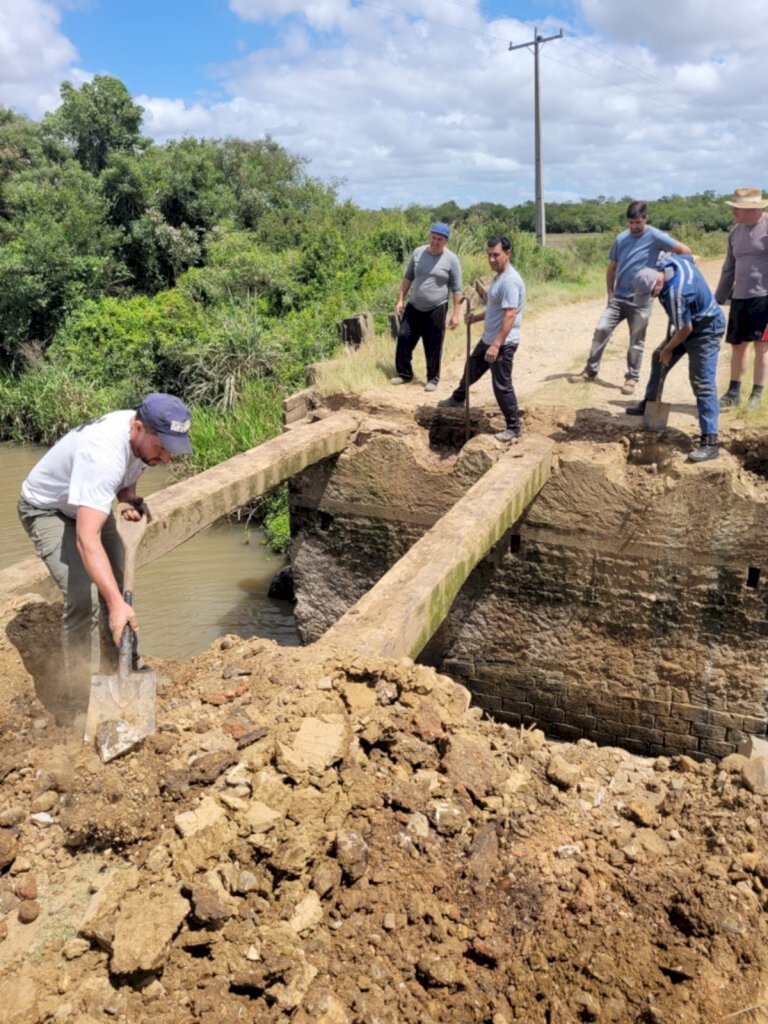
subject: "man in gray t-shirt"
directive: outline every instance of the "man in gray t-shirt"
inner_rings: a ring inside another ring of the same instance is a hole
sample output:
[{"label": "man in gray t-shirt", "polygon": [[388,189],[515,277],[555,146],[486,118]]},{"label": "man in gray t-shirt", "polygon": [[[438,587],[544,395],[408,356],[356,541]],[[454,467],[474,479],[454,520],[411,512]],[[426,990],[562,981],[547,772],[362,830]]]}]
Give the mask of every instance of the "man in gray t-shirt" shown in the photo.
[{"label": "man in gray t-shirt", "polygon": [[466,401],[466,382],[473,384],[490,368],[494,395],[505,417],[505,429],[495,435],[498,440],[508,443],[518,442],[520,434],[520,421],[517,400],[512,381],[512,364],[520,339],[520,331],[525,303],[525,286],[518,272],[510,263],[511,242],[507,236],[495,236],[487,242],[487,255],[490,267],[495,275],[488,291],[485,311],[468,316],[467,323],[484,322],[483,336],[472,351],[460,382],[450,397],[439,402],[440,407],[458,407]]},{"label": "man in gray t-shirt", "polygon": [[[435,390],[439,381],[441,356],[449,295],[453,295],[453,310],[449,326],[452,331],[459,323],[462,294],[461,268],[458,258],[447,247],[450,230],[445,223],[436,223],[431,226],[429,243],[416,249],[410,259],[402,280],[395,311],[400,321],[395,359],[397,375],[391,379],[391,384],[409,383],[413,378],[412,353],[419,340],[423,341],[426,359],[427,377],[426,392]],[[404,310],[405,299],[413,285],[411,298]]]}]

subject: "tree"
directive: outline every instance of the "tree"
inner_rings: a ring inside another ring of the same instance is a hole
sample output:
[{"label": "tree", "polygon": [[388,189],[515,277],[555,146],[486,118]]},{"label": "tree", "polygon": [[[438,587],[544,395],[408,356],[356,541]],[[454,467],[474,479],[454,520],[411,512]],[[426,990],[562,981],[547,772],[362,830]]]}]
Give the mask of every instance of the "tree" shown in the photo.
[{"label": "tree", "polygon": [[96,75],[93,80],[77,89],[68,81],[60,86],[61,105],[56,111],[45,116],[43,128],[54,137],[62,139],[70,145],[76,158],[84,169],[97,175],[106,167],[111,153],[119,151],[132,153],[146,145],[140,134],[143,108],[133,102],[124,84],[114,77]]}]

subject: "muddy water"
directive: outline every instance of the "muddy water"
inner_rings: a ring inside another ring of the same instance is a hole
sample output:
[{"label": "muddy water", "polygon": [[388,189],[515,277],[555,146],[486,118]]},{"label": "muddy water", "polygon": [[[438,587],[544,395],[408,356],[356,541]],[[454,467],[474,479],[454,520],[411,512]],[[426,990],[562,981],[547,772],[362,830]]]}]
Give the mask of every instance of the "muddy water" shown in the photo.
[{"label": "muddy water", "polygon": [[[246,531],[242,524],[219,523],[136,573],[135,600],[141,631],[141,646],[145,653],[159,657],[183,660],[203,651],[218,636],[231,632],[247,637],[257,635],[273,639],[283,645],[298,645],[291,603],[268,598],[268,585],[285,560],[269,553],[263,544],[260,531]],[[32,544],[18,522],[16,503],[21,482],[46,449],[0,443],[0,569],[33,554]],[[146,496],[169,482],[167,467],[155,467],[146,472],[138,489]]]}]

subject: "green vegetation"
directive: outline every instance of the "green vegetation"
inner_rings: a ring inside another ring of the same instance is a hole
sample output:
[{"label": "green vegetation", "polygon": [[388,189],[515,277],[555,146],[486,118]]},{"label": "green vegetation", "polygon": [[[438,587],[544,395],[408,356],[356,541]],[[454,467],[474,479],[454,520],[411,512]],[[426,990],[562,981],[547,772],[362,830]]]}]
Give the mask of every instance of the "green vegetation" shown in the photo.
[{"label": "green vegetation", "polygon": [[[627,198],[548,205],[548,229],[559,244],[541,249],[533,240],[533,204],[511,207],[488,203],[369,211],[339,200],[336,187],[308,176],[304,163],[269,138],[254,141],[185,139],[160,146],[141,136],[142,111],[117,79],[99,75],[83,86],[61,85],[61,106],[38,124],[0,107],[0,439],[51,442],[72,426],[111,408],[132,407],[150,389],[179,392],[194,408],[192,471],[205,468],[280,432],[282,397],[304,386],[307,366],[338,354],[336,320],[356,312],[371,310],[383,337],[406,259],[436,218],[452,224],[451,247],[461,256],[466,281],[488,273],[483,247],[489,234],[508,233],[513,241],[513,261],[528,282],[532,305],[562,301],[600,288],[610,238],[623,226]],[[731,214],[713,193],[690,197],[667,197],[652,204],[652,222],[673,231],[705,256],[722,252]],[[389,339],[357,361],[369,386],[383,382],[393,369]],[[280,543],[287,542],[287,522],[279,494],[258,506]],[[334,368],[336,388],[347,386],[342,364]],[[463,330],[451,336],[460,351]]]}]

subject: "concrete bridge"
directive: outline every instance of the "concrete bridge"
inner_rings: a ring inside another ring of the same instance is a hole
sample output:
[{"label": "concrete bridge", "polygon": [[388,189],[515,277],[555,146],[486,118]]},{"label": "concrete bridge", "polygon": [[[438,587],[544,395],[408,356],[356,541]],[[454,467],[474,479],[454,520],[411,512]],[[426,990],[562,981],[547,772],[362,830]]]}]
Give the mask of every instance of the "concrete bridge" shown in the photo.
[{"label": "concrete bridge", "polygon": [[[417,656],[443,621],[466,578],[528,506],[549,477],[554,445],[550,440],[538,439],[507,451],[466,494],[321,640],[330,650],[344,650],[381,657]],[[150,516],[139,525],[133,554],[137,569],[179,546],[226,514],[246,504],[313,465],[343,452],[359,427],[359,417],[343,411],[313,423],[296,426],[280,436],[145,499]],[[44,564],[34,556],[0,571],[0,605],[27,592],[56,594]]]}]

